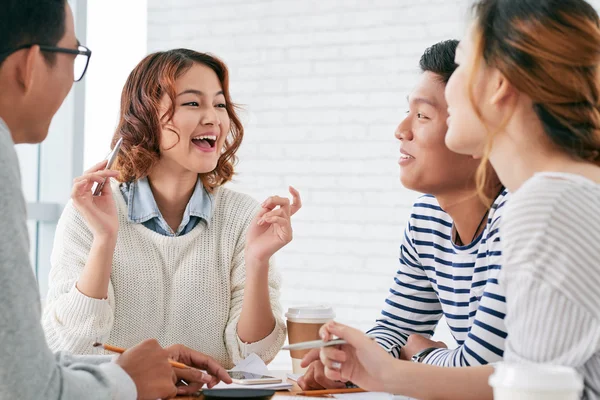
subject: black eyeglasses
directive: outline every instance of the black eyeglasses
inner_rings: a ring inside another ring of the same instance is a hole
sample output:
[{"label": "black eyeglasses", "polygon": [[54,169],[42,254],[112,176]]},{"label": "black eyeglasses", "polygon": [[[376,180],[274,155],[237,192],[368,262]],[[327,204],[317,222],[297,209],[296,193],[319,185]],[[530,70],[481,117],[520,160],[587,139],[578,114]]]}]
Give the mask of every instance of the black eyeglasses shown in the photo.
[{"label": "black eyeglasses", "polygon": [[[87,69],[92,52],[86,47],[82,45],[78,45],[78,49],[74,49],[45,45],[38,45],[42,51],[70,54],[76,55],[74,63],[74,81],[77,82],[83,78]],[[26,44],[28,45],[23,45],[11,51],[0,53],[0,61],[4,60],[7,57],[15,52],[23,49],[30,48],[37,44]]]}]

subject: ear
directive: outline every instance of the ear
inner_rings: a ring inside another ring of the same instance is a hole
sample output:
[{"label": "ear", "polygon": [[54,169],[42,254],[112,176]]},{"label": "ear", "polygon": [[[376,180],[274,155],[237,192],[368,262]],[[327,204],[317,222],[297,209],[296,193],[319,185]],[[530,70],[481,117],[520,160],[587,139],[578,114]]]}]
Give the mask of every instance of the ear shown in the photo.
[{"label": "ear", "polygon": [[507,102],[516,92],[515,88],[501,72],[495,69],[491,78],[493,85],[493,92],[489,102],[493,105],[500,105]]},{"label": "ear", "polygon": [[17,81],[23,89],[26,94],[30,92],[35,82],[35,77],[37,70],[40,66],[39,61],[41,54],[39,46],[35,45],[28,49],[26,49],[22,59],[18,64],[16,77]]}]

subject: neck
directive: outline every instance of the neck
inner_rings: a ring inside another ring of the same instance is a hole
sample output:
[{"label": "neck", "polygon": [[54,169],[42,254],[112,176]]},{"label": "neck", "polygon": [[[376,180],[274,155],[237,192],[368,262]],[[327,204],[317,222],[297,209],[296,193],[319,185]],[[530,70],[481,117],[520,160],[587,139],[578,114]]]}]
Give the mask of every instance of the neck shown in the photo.
[{"label": "neck", "polygon": [[193,193],[198,179],[198,174],[188,171],[182,172],[178,174],[174,174],[172,169],[163,167],[159,164],[153,168],[148,177],[156,203],[161,214],[169,225],[175,232],[183,219],[183,215]]},{"label": "neck", "polygon": [[527,118],[519,115],[507,125],[505,130],[496,134],[490,156],[490,160],[501,181],[509,191],[515,192],[529,179],[535,174],[541,172],[562,172],[578,174],[594,178],[594,173],[599,169],[588,162],[575,159],[555,146],[547,136],[539,120],[531,116]]},{"label": "neck", "polygon": [[14,104],[10,102],[7,96],[0,96],[0,117],[6,125],[12,137],[12,139],[15,144],[26,143],[27,141],[24,134],[22,129],[19,123],[19,119],[17,110],[15,110]]},{"label": "neck", "polygon": [[[480,223],[488,211],[488,207],[484,204],[477,194],[475,188],[467,190],[460,190],[452,193],[436,196],[436,198],[441,207],[453,220],[454,226],[464,245],[470,244],[485,227],[485,223]],[[495,197],[497,193],[493,193],[490,197]]]}]

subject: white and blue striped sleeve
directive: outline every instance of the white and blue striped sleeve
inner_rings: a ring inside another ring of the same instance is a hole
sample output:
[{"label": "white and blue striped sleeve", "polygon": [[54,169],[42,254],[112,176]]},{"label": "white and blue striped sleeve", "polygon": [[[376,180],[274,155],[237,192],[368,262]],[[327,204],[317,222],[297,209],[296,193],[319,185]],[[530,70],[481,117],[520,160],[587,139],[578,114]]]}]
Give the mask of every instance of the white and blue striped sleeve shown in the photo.
[{"label": "white and blue striped sleeve", "polygon": [[488,248],[486,255],[486,265],[488,269],[493,271],[488,279],[477,309],[466,339],[455,349],[443,349],[435,350],[426,356],[423,363],[447,367],[484,365],[502,360],[505,342],[507,335],[504,320],[506,311],[506,300],[504,292],[497,279],[501,266],[497,263],[500,259],[501,249],[499,229],[501,218],[498,218],[491,223],[489,232],[486,237]]},{"label": "white and blue striped sleeve", "polygon": [[426,273],[419,260],[419,256],[413,244],[411,233],[410,222],[405,231],[399,257],[400,267],[396,274],[380,316],[376,321],[376,325],[366,333],[375,336],[376,340],[382,347],[396,358],[400,358],[400,348],[406,344],[408,336],[415,333],[428,337],[432,336],[435,328],[442,315],[442,309],[437,295]]}]

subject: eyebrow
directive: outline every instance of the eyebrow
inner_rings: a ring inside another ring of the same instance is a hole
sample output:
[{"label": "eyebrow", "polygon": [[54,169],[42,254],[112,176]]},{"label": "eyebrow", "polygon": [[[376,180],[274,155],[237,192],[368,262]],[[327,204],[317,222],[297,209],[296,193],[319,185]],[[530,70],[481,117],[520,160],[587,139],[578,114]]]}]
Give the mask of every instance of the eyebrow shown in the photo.
[{"label": "eyebrow", "polygon": [[408,103],[410,104],[412,100],[413,103],[423,103],[435,108],[437,107],[437,103],[434,101],[426,98],[420,97],[416,97],[410,98],[410,96],[407,96],[406,98]]},{"label": "eyebrow", "polygon": [[[195,94],[199,96],[203,96],[204,94],[203,92],[195,89],[186,89],[178,94],[177,97],[181,96],[185,94]],[[224,93],[222,90],[215,93],[215,96],[220,95],[224,95]]]}]

